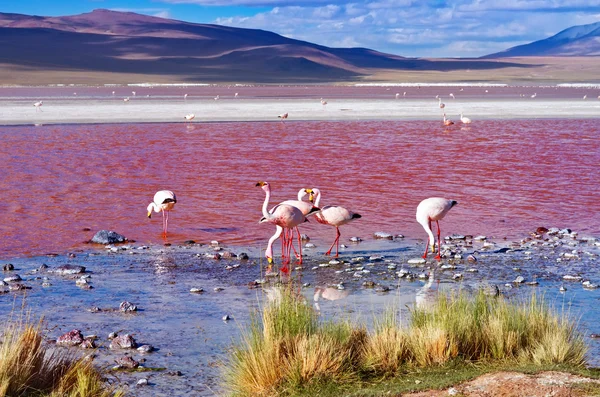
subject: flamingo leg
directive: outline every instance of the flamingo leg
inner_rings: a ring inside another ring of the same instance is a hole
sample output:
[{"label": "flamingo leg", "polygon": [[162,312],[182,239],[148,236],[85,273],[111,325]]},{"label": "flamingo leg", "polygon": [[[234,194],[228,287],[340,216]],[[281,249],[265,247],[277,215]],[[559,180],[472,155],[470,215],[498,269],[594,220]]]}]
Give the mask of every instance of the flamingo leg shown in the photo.
[{"label": "flamingo leg", "polygon": [[437,261],[441,260],[441,246],[440,235],[441,235],[439,223],[440,222],[436,221],[437,229],[438,247],[438,254],[435,258]]},{"label": "flamingo leg", "polygon": [[163,237],[167,236],[166,235],[165,226],[165,211],[163,210],[160,212],[162,213],[163,233]]},{"label": "flamingo leg", "polygon": [[298,228],[296,227],[295,229],[297,234],[299,247],[299,256],[297,255],[298,260],[299,258],[299,263],[302,264],[302,245],[301,236]]},{"label": "flamingo leg", "polygon": [[[339,229],[340,228],[336,227],[336,238],[332,244],[329,249],[325,254],[326,255],[330,255],[333,247],[337,244],[339,243],[339,239],[340,235]],[[336,253],[336,257],[337,257],[339,253]]]},{"label": "flamingo leg", "polygon": [[[422,257],[424,258],[422,259],[426,259],[427,257],[427,253],[429,246],[429,238],[427,238],[426,243],[426,245],[424,253]],[[429,220],[429,229],[431,229],[431,223]]]},{"label": "flamingo leg", "polygon": [[[295,230],[298,236],[299,244],[301,240],[299,231],[297,227],[293,228],[295,229],[289,229],[291,230],[290,236],[290,240],[293,241],[294,230]],[[291,243],[291,247],[293,250],[296,257],[296,258],[301,260],[302,254],[301,249],[301,245],[300,245],[299,246],[300,255],[298,253],[293,245],[293,243]]]}]

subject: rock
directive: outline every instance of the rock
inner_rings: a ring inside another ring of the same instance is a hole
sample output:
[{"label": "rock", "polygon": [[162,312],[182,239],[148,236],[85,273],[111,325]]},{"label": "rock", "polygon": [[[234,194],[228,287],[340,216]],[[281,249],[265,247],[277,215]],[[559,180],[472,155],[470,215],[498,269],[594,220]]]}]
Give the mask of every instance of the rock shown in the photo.
[{"label": "rock", "polygon": [[563,278],[564,280],[573,281],[580,281],[584,278],[582,276],[576,275],[564,275]]},{"label": "rock", "polygon": [[461,273],[457,273],[452,276],[453,281],[454,280],[460,280],[464,277],[463,276]]},{"label": "rock", "polygon": [[596,284],[591,283],[589,280],[587,280],[582,283],[583,288],[588,289],[596,289],[600,287]]},{"label": "rock", "polygon": [[137,348],[137,352],[138,351],[141,353],[149,353],[153,351],[154,351],[154,347],[152,345],[144,344]]},{"label": "rock", "polygon": [[190,291],[190,293],[201,294],[205,291],[204,290],[203,288],[191,288]]},{"label": "rock", "polygon": [[[484,295],[491,296],[499,296],[500,292],[499,287],[496,285],[492,284],[488,284],[481,287],[482,291],[483,291]],[[509,286],[511,285],[509,284],[508,284]]]},{"label": "rock", "polygon": [[139,387],[148,385],[148,379],[146,378],[142,378],[137,381],[136,386],[138,386]]},{"label": "rock", "polygon": [[467,257],[467,261],[473,263],[477,262],[477,258],[473,255],[472,254]]},{"label": "rock", "polygon": [[3,265],[3,271],[10,271],[14,270],[14,266],[10,263],[8,263]]},{"label": "rock", "polygon": [[214,290],[214,292],[220,292],[224,290],[226,288],[222,287],[216,287],[212,290]]},{"label": "rock", "polygon": [[104,230],[100,230],[95,234],[91,240],[92,243],[102,244],[104,245],[122,243],[128,240],[127,238],[113,231]]},{"label": "rock", "polygon": [[307,243],[306,243],[304,247],[307,248],[316,248],[316,245],[313,243],[309,243],[311,242]]},{"label": "rock", "polygon": [[110,334],[109,332],[108,339],[111,340],[117,337],[118,336],[117,332],[111,332]]},{"label": "rock", "polygon": [[95,349],[96,347],[94,339],[87,339],[86,337],[80,345],[81,348],[86,349]]},{"label": "rock", "polygon": [[122,356],[124,357],[117,358],[115,361],[120,368],[133,369],[138,367],[139,366],[139,362],[128,356]]},{"label": "rock", "polygon": [[223,321],[226,322],[232,319],[231,318],[229,315],[224,315],[222,318]]},{"label": "rock", "polygon": [[375,239],[386,239],[393,240],[394,236],[391,234],[386,232],[378,231],[379,232],[375,232],[373,236],[374,236]]},{"label": "rock", "polygon": [[375,262],[381,261],[383,260],[383,256],[379,255],[372,255],[374,256],[370,256],[369,259],[370,261]]},{"label": "rock", "polygon": [[138,310],[137,306],[127,301],[125,301],[120,304],[119,309],[122,312],[133,312]]},{"label": "rock", "polygon": [[359,237],[350,237],[349,240],[351,242],[356,242],[354,243],[360,242],[363,240]]},{"label": "rock", "polygon": [[9,283],[13,282],[17,282],[22,281],[22,279],[19,274],[15,274],[8,277],[4,278],[4,282]]},{"label": "rock", "polygon": [[110,349],[131,349],[136,347],[137,345],[135,340],[132,336],[128,334],[123,334],[125,335],[119,335],[113,338],[109,346]]},{"label": "rock", "polygon": [[84,338],[80,330],[74,329],[59,337],[56,342],[57,345],[70,346],[76,346],[82,344]]},{"label": "rock", "polygon": [[78,274],[85,273],[86,269],[84,266],[65,264],[67,265],[62,265],[56,268],[50,269],[49,268],[48,272],[53,273],[64,275]]},{"label": "rock", "polygon": [[426,260],[422,258],[412,258],[414,259],[409,259],[407,262],[408,264],[421,265],[426,263]]},{"label": "rock", "polygon": [[310,237],[309,236],[305,234],[301,234],[301,240],[305,241],[309,241],[310,239]]},{"label": "rock", "polygon": [[513,279],[513,283],[518,283],[516,284],[523,283],[525,282],[525,278],[522,276],[518,276],[514,281]]},{"label": "rock", "polygon": [[378,293],[386,293],[390,291],[390,288],[388,286],[384,286],[380,285],[376,287],[375,290]]},{"label": "rock", "polygon": [[478,241],[483,241],[487,239],[487,237],[483,235],[481,235],[474,237],[473,240]]},{"label": "rock", "polygon": [[365,280],[362,284],[363,287],[368,288],[374,288],[376,284],[374,281],[370,280],[366,281]]},{"label": "rock", "polygon": [[12,291],[18,291],[31,289],[32,288],[21,283],[14,283],[9,285],[9,290]]},{"label": "rock", "polygon": [[329,261],[328,264],[331,265],[337,265],[341,263],[339,260],[333,259]]},{"label": "rock", "polygon": [[248,260],[249,258],[248,254],[244,252],[242,252],[236,256],[240,260]]}]

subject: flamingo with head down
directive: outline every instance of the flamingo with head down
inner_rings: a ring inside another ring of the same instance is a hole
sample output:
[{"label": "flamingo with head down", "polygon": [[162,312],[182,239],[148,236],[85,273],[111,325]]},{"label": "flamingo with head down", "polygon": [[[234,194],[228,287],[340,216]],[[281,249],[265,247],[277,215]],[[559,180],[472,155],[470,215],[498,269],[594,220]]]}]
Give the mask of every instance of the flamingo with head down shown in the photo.
[{"label": "flamingo with head down", "polygon": [[171,191],[167,190],[162,190],[155,193],[153,200],[147,207],[147,214],[148,218],[151,218],[152,210],[155,212],[162,212],[163,216],[163,234],[166,238],[168,226],[168,219],[169,211],[173,209],[176,202],[177,202],[175,194]]},{"label": "flamingo with head down", "polygon": [[431,222],[435,221],[437,225],[438,249],[438,255],[434,258],[437,260],[441,260],[441,252],[440,233],[439,220],[442,220],[451,208],[457,204],[457,201],[434,197],[425,199],[418,205],[416,213],[416,219],[423,227],[428,235],[428,238],[423,256],[423,258],[427,258],[427,251],[430,244],[432,253],[435,253],[435,242],[434,235],[431,228]]}]

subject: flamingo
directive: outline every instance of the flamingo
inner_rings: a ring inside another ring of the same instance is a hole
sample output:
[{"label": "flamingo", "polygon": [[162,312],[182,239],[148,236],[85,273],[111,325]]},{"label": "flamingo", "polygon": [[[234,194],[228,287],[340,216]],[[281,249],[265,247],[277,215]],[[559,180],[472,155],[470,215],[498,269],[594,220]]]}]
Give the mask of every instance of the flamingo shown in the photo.
[{"label": "flamingo", "polygon": [[[297,200],[287,200],[283,202],[279,203],[280,204],[290,205],[295,207],[299,209],[305,217],[306,217],[319,211],[320,209],[311,202],[303,201],[303,198],[308,194],[307,189],[302,188],[298,191]],[[296,253],[301,263],[302,253],[302,246],[303,245],[299,244],[299,255]],[[300,232],[296,226],[295,230],[300,240]],[[291,248],[295,250],[295,249],[292,244]],[[293,235],[288,237],[293,239]]]},{"label": "flamingo", "polygon": [[449,126],[454,124],[455,123],[451,120],[446,118],[446,114],[444,112],[443,117],[443,122],[444,126]]},{"label": "flamingo", "polygon": [[220,98],[220,96],[218,95],[213,99],[216,101],[218,101]]},{"label": "flamingo", "polygon": [[191,121],[195,118],[195,114],[191,113],[192,114],[188,114],[184,116],[184,119],[187,121]]},{"label": "flamingo", "polygon": [[162,212],[163,216],[163,234],[166,238],[168,226],[168,219],[169,211],[172,210],[176,202],[177,202],[175,194],[171,191],[167,190],[161,190],[155,193],[153,200],[147,207],[147,214],[148,218],[151,218],[152,210],[155,212]]},{"label": "flamingo", "polygon": [[131,98],[127,97],[123,99],[124,102],[128,102],[130,99]]},{"label": "flamingo", "polygon": [[429,237],[426,246],[423,258],[427,258],[427,250],[430,244],[432,253],[435,253],[435,241],[433,233],[431,229],[431,221],[435,221],[437,225],[438,247],[438,255],[434,258],[437,260],[441,260],[440,230],[439,220],[443,219],[446,214],[451,208],[457,204],[457,201],[434,197],[425,199],[418,205],[416,213],[416,221],[422,225]]},{"label": "flamingo", "polygon": [[450,97],[453,99],[455,99],[455,97],[453,93],[450,93],[449,96]]},{"label": "flamingo", "polygon": [[184,100],[187,99],[188,95],[187,93],[185,94],[184,95]]},{"label": "flamingo", "polygon": [[441,109],[445,108],[445,104],[443,103],[442,102],[441,98],[438,98],[439,102],[439,108]]},{"label": "flamingo", "polygon": [[463,113],[460,114],[460,119],[463,124],[471,124],[472,122],[472,120],[470,118],[463,116]]},{"label": "flamingo", "polygon": [[[339,257],[339,239],[341,234],[339,230],[339,227],[355,219],[361,218],[361,215],[353,212],[341,206],[324,206],[315,216],[319,223],[336,227],[336,238],[329,249],[324,255],[330,255],[334,244],[336,247],[336,253],[335,257]],[[314,202],[315,206],[320,208],[319,204],[321,196],[320,190],[316,188],[307,189],[310,201]]]},{"label": "flamingo", "polygon": [[277,117],[280,118],[283,122],[283,120],[288,118],[288,114],[287,112],[285,113],[281,114]]},{"label": "flamingo", "polygon": [[239,93],[238,95],[237,91],[234,95],[235,98],[238,98]]},{"label": "flamingo", "polygon": [[395,96],[396,99],[399,99],[400,95],[399,93],[396,93]]},{"label": "flamingo", "polygon": [[43,101],[40,101],[36,102],[32,105],[36,108],[36,112],[38,111],[42,111],[41,106],[43,105]]},{"label": "flamingo", "polygon": [[320,101],[323,106],[327,105],[327,101],[326,101],[322,98],[321,97]]},{"label": "flamingo", "polygon": [[[292,229],[304,222],[306,218],[298,208],[287,204],[278,204],[269,211],[267,209],[271,194],[270,186],[268,182],[260,181],[255,185],[261,187],[265,193],[265,199],[263,203],[262,210],[264,218],[259,222],[267,222],[276,225],[276,233],[270,238],[265,251],[265,257],[267,258],[269,270],[273,263],[273,250],[272,246],[274,241],[280,237],[284,229]],[[286,241],[285,234],[282,240],[283,247],[282,254],[287,257],[287,261],[284,258],[284,266],[281,271],[287,272],[287,263],[289,260],[289,252],[291,249],[292,240]],[[300,236],[298,238],[300,242]]]},{"label": "flamingo", "polygon": [[531,95],[531,98],[536,98],[537,94],[538,93],[533,93],[535,94]]}]

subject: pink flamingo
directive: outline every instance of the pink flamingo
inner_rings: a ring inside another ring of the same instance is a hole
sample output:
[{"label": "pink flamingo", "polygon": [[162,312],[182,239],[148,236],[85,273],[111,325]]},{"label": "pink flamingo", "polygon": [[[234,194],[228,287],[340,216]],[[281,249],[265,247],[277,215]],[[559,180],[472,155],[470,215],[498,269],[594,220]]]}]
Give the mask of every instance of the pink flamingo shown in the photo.
[{"label": "pink flamingo", "polygon": [[176,202],[177,202],[175,194],[171,191],[167,190],[162,190],[155,193],[153,200],[148,206],[147,209],[148,213],[147,214],[148,218],[151,218],[152,210],[155,212],[162,212],[163,216],[163,236],[167,236],[168,223],[168,219],[169,211],[173,209]]},{"label": "pink flamingo", "polygon": [[38,111],[42,111],[41,106],[43,105],[43,101],[40,101],[36,102],[32,105],[36,108],[36,112]]},{"label": "pink flamingo", "polygon": [[451,120],[446,118],[446,114],[444,112],[443,117],[443,122],[444,126],[449,126],[454,124],[455,123]]},{"label": "pink flamingo", "polygon": [[[319,223],[336,227],[336,238],[329,249],[324,255],[330,255],[334,244],[336,247],[336,253],[335,257],[339,257],[339,239],[341,234],[339,230],[339,227],[355,219],[361,218],[361,215],[353,212],[341,206],[326,206],[321,208],[321,210],[314,215]],[[315,188],[311,189],[308,189],[310,201],[313,201],[316,207],[319,207],[321,193],[319,189]]]},{"label": "pink flamingo", "polygon": [[[255,185],[261,187],[266,193],[262,208],[262,212],[264,217],[260,222],[267,222],[276,225],[276,232],[269,240],[265,254],[270,269],[273,262],[273,253],[272,246],[274,241],[281,236],[284,229],[292,229],[303,223],[306,219],[301,210],[291,205],[285,204],[278,204],[269,211],[267,209],[271,194],[270,185],[266,182],[260,181]],[[291,235],[288,242],[285,233],[282,239],[282,254],[284,257],[284,265],[281,271],[288,272],[287,265],[291,249],[293,233],[290,231]],[[300,235],[298,239],[300,243]]]},{"label": "pink flamingo", "polygon": [[[305,217],[306,217],[321,210],[311,202],[303,201],[304,197],[309,194],[307,191],[309,189],[301,188],[298,193],[297,200],[287,200],[279,204],[284,204],[293,206],[299,209]],[[291,246],[297,256],[300,260],[300,264],[302,261],[302,246],[300,243],[299,248],[299,254],[297,254],[293,245]],[[300,232],[296,226],[295,230],[300,240]],[[293,236],[289,236],[289,238],[293,238]]]},{"label": "pink flamingo", "polygon": [[277,117],[280,118],[283,123],[283,120],[288,118],[288,114],[287,112],[282,114],[281,114]]},{"label": "pink flamingo", "polygon": [[428,238],[423,258],[427,258],[427,251],[430,244],[432,253],[435,253],[435,242],[434,235],[431,229],[431,221],[435,221],[437,225],[438,249],[438,255],[434,258],[437,260],[441,260],[441,254],[440,233],[439,220],[443,219],[444,217],[451,208],[457,204],[457,201],[434,197],[425,199],[418,205],[416,213],[416,220],[422,225],[429,237]]}]

